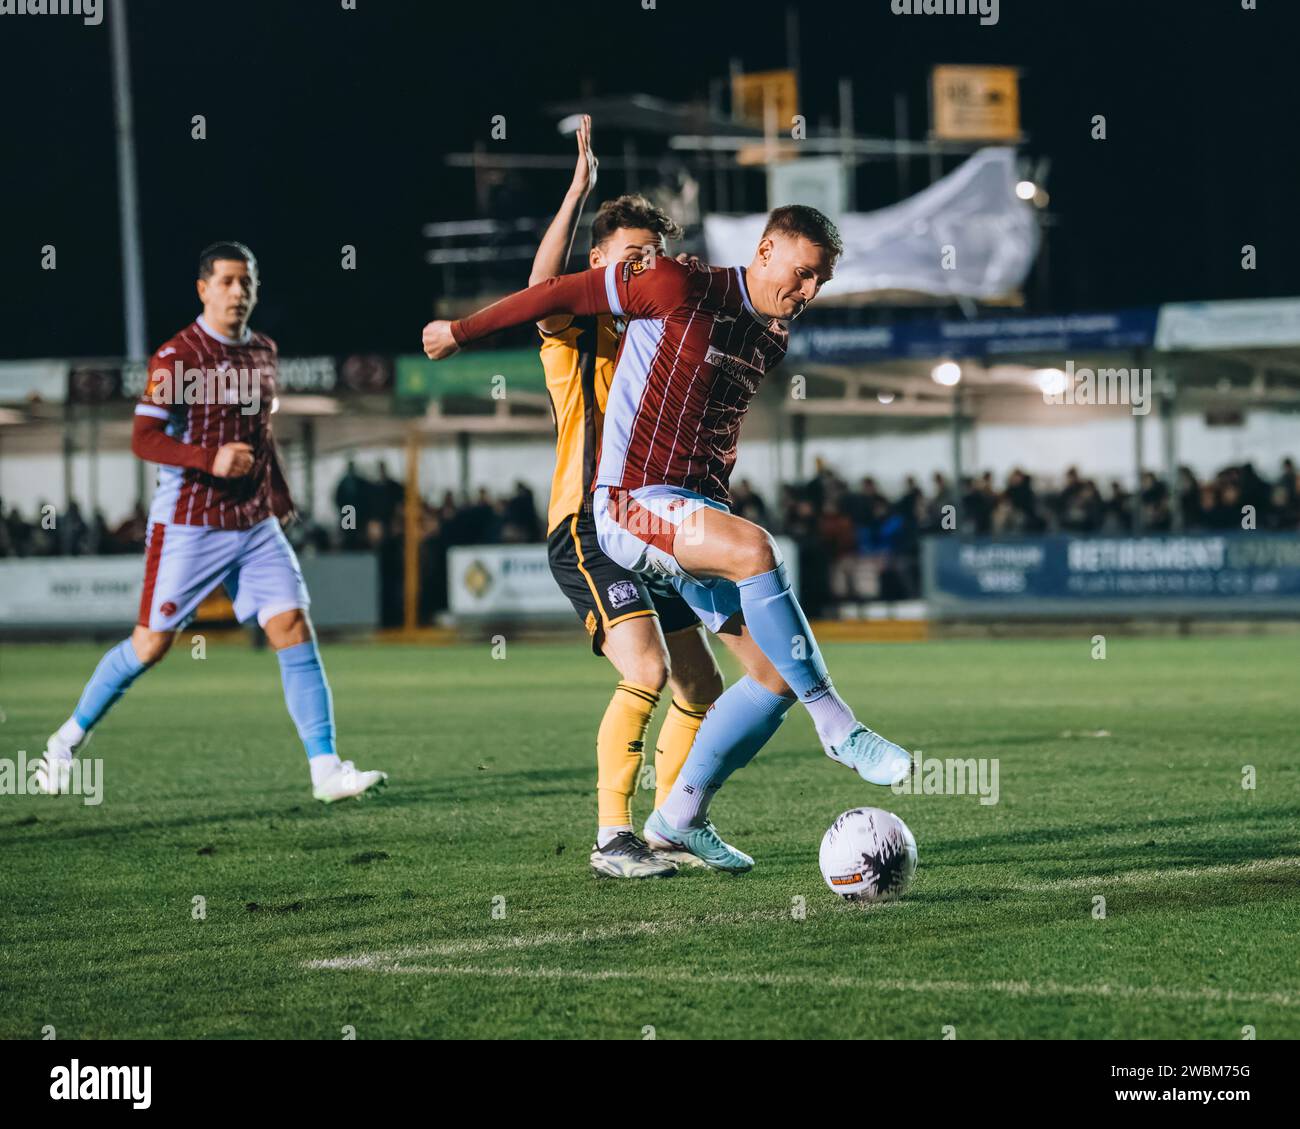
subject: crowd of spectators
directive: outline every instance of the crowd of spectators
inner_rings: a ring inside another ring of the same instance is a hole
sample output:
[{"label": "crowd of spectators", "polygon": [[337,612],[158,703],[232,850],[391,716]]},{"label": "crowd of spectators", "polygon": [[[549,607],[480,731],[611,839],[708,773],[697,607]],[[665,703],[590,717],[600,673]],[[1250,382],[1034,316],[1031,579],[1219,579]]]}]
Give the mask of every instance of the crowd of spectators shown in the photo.
[{"label": "crowd of spectators", "polygon": [[1247,530],[1300,531],[1300,482],[1293,459],[1286,458],[1273,482],[1261,476],[1250,462],[1225,468],[1202,483],[1187,466],[1180,468],[1174,488],[1153,473],[1144,471],[1137,496],[1116,479],[1103,491],[1097,481],[1070,467],[1059,485],[1041,485],[1024,470],[1013,469],[999,489],[990,472],[964,478],[958,491],[943,473],[933,474],[928,492],[910,475],[899,493],[888,497],[869,476],[854,487],[819,459],[815,476],[805,484],[783,487],[777,515],[772,515],[745,482],[739,485],[734,501],[737,512],[793,539],[799,548],[801,600],[812,615],[839,601],[903,600],[920,594],[920,537],[950,531],[983,536],[1043,535],[1052,533],[1113,534]]},{"label": "crowd of spectators", "polygon": [[[823,614],[833,603],[908,599],[919,594],[919,544],[925,534],[951,531],[988,536],[1036,535],[1057,532],[1107,534],[1173,531],[1300,530],[1300,482],[1293,459],[1286,458],[1274,479],[1265,478],[1250,462],[1228,467],[1203,482],[1184,466],[1172,486],[1150,471],[1143,474],[1137,496],[1116,479],[1103,486],[1070,467],[1059,484],[1041,484],[1030,474],[1015,468],[999,488],[990,472],[963,479],[959,490],[941,473],[934,473],[926,490],[915,476],[907,476],[901,491],[889,495],[869,476],[852,485],[820,459],[810,480],[785,487],[770,506],[746,479],[733,485],[733,511],[793,540],[798,549],[802,600],[811,615]],[[387,624],[401,623],[406,512],[404,488],[380,461],[375,477],[366,477],[350,461],[333,494],[335,520],[305,519],[289,527],[290,538],[299,549],[375,552],[381,561],[383,620]],[[446,606],[447,552],[455,546],[541,542],[547,533],[531,489],[520,481],[509,495],[494,496],[484,488],[468,500],[447,491],[438,502],[422,497],[418,516],[423,622],[427,622]],[[30,520],[0,502],[0,556],[33,557],[141,552],[145,542],[146,514],[139,506],[127,520],[110,529],[98,509],[88,519],[74,500],[61,512],[42,504]]]},{"label": "crowd of spectators", "polygon": [[92,556],[143,552],[147,527],[147,516],[143,507],[137,506],[129,517],[118,525],[110,527],[102,511],[97,507],[88,519],[75,499],[60,510],[51,503],[39,502],[29,520],[14,506],[6,507],[0,499],[0,558],[15,557]]}]

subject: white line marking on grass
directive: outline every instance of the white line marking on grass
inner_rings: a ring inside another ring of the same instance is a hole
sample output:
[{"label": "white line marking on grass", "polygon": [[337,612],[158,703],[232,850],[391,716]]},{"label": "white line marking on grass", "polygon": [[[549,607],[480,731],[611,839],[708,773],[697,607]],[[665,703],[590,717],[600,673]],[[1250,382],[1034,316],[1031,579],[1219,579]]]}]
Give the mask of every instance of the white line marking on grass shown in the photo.
[{"label": "white line marking on grass", "polygon": [[[546,931],[530,934],[458,940],[303,962],[307,969],[380,972],[387,974],[586,982],[633,981],[664,984],[707,982],[751,986],[936,994],[992,994],[1031,998],[1083,997],[1108,999],[1147,999],[1186,1003],[1261,1003],[1300,1008],[1300,996],[1290,992],[1244,992],[1208,987],[1186,989],[1101,983],[1069,985],[1053,981],[971,981],[887,979],[866,980],[856,977],[802,973],[729,973],[667,969],[575,969],[571,968],[408,963],[434,957],[499,954],[542,947],[575,945],[681,932],[701,927],[790,920],[784,911],[767,910],[680,918],[676,920],[629,922],[574,931]],[[1300,865],[1300,859],[1267,860],[1268,864]],[[1200,868],[1213,874],[1242,868]],[[895,908],[900,903],[886,903],[872,909]],[[1166,871],[1169,877],[1186,871]],[[1247,865],[1259,870],[1265,863]]]},{"label": "white line marking on grass", "polygon": [[1108,883],[1153,884],[1169,880],[1204,877],[1241,876],[1249,874],[1300,868],[1300,857],[1283,857],[1272,859],[1261,859],[1243,863],[1204,867],[1174,867],[1161,869],[1124,871],[1116,874],[1075,877],[1045,882],[1012,884],[1011,889],[1035,893],[1069,889],[1088,889]]},{"label": "white line marking on grass", "polygon": [[788,912],[763,911],[688,917],[674,920],[629,922],[574,931],[550,931],[501,937],[486,936],[472,939],[447,941],[424,946],[401,948],[307,962],[306,967],[329,969],[369,969],[399,961],[429,957],[449,957],[486,954],[556,945],[572,945],[679,932],[712,925],[790,920]]},{"label": "white line marking on grass", "polygon": [[358,968],[392,974],[585,982],[632,981],[667,984],[706,983],[787,988],[826,988],[839,991],[863,991],[944,994],[995,994],[1034,998],[1054,998],[1066,996],[1119,999],[1153,999],[1190,1003],[1262,1003],[1288,1007],[1300,1006],[1300,998],[1290,993],[1241,992],[1212,988],[1182,989],[1153,986],[1114,985],[1105,983],[1069,985],[1051,981],[922,981],[899,979],[864,980],[860,978],[829,975],[770,973],[733,974],[663,969],[616,969],[600,970],[449,965],[423,966],[373,960],[365,965],[313,961],[307,967]]}]

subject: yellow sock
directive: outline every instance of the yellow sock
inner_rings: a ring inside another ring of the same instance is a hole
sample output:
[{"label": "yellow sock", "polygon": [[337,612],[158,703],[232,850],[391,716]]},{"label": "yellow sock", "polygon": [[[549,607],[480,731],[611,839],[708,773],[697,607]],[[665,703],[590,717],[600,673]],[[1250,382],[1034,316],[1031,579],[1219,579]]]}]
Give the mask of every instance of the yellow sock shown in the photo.
[{"label": "yellow sock", "polygon": [[655,808],[659,807],[667,797],[686,759],[704,717],[710,707],[709,703],[680,703],[674,697],[660,729],[655,754],[656,793]]},{"label": "yellow sock", "polygon": [[600,827],[632,827],[631,800],[637,789],[637,779],[644,760],[644,744],[646,731],[660,695],[652,688],[621,680],[617,687],[602,720],[597,739],[598,779],[598,822]]}]

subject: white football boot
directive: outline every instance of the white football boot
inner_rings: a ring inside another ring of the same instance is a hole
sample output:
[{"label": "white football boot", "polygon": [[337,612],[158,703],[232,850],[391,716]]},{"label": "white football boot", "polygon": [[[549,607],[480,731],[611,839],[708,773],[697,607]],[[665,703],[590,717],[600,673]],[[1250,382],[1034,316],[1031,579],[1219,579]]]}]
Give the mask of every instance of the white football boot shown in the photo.
[{"label": "white football boot", "polygon": [[328,803],[351,798],[358,798],[369,792],[378,792],[387,784],[388,774],[377,770],[365,771],[358,770],[351,761],[343,761],[331,775],[313,787],[314,798],[324,803]]},{"label": "white football boot", "polygon": [[42,793],[50,795],[63,794],[69,791],[73,759],[76,752],[87,744],[90,738],[89,733],[75,750],[56,732],[49,737],[43,757],[34,764],[36,788]]}]

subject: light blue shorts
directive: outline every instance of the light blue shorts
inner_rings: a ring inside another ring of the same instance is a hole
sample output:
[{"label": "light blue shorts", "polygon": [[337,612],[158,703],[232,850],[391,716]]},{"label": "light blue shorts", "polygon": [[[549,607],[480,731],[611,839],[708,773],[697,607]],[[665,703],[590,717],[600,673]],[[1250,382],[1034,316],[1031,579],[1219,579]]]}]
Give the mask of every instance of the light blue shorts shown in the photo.
[{"label": "light blue shorts", "polygon": [[592,499],[598,540],[602,551],[619,565],[642,576],[649,584],[668,582],[714,634],[740,610],[740,594],[735,582],[719,578],[700,580],[687,573],[676,560],[672,547],[680,525],[691,514],[705,507],[729,513],[726,505],[679,487],[657,485],[628,490],[599,486]]},{"label": "light blue shorts", "polygon": [[279,613],[308,607],[310,602],[297,557],[284,535],[277,519],[271,516],[248,530],[224,530],[201,526],[155,523],[150,528],[146,550],[146,567],[138,623],[154,631],[170,631],[186,625],[204,599],[220,585],[224,584],[233,602],[235,614],[241,623],[256,615],[260,626]]}]

